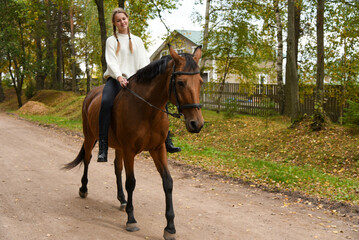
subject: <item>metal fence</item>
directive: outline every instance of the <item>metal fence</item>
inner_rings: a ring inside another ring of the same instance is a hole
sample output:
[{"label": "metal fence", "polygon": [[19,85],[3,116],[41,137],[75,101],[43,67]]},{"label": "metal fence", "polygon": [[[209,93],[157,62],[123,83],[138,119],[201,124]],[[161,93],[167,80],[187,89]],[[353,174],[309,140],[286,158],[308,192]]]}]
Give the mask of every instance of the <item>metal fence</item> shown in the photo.
[{"label": "metal fence", "polygon": [[[213,110],[224,111],[231,110],[239,113],[252,114],[259,114],[265,112],[275,112],[279,113],[279,104],[278,85],[270,84],[266,84],[262,85],[258,84],[249,84],[227,83],[223,84],[215,83],[205,83],[201,91],[201,101],[204,107],[205,108]],[[343,90],[341,85],[325,85],[324,92],[324,110],[326,114],[332,121],[337,122],[341,116],[343,111]],[[310,115],[314,113],[315,85],[305,85],[299,87],[300,103],[300,113]]]}]

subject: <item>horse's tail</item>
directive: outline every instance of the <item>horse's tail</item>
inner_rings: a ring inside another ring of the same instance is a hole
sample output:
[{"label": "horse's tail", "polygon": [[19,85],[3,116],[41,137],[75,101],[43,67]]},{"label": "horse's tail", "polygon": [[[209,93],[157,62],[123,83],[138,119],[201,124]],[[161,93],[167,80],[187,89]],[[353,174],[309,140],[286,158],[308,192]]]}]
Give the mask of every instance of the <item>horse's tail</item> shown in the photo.
[{"label": "horse's tail", "polygon": [[75,159],[71,162],[64,165],[65,166],[61,169],[68,170],[69,170],[75,167],[83,162],[85,155],[85,153],[84,144],[83,144],[81,149],[79,153]]}]

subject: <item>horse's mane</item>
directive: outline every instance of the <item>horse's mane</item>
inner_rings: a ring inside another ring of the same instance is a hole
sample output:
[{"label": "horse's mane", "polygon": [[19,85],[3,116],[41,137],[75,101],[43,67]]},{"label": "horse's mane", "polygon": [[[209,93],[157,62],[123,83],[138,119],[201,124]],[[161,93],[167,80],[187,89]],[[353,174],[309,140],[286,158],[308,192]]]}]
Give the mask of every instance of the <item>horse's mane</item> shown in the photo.
[{"label": "horse's mane", "polygon": [[[133,75],[133,80],[139,83],[142,83],[149,82],[153,79],[160,74],[164,73],[166,69],[168,64],[172,58],[170,55],[167,55],[158,60],[157,60],[142,68],[137,71],[135,75]],[[181,53],[180,56],[185,57],[186,63],[184,70],[189,71],[193,71],[199,68],[197,64],[194,60],[192,54],[185,53]]]}]

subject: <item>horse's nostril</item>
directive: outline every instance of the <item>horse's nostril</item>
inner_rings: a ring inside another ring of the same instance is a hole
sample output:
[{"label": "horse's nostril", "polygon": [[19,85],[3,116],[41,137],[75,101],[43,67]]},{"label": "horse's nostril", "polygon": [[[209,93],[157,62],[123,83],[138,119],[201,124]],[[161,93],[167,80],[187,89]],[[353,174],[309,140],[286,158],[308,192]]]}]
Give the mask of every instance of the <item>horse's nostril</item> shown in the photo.
[{"label": "horse's nostril", "polygon": [[190,124],[193,129],[197,129],[197,121],[191,121]]}]

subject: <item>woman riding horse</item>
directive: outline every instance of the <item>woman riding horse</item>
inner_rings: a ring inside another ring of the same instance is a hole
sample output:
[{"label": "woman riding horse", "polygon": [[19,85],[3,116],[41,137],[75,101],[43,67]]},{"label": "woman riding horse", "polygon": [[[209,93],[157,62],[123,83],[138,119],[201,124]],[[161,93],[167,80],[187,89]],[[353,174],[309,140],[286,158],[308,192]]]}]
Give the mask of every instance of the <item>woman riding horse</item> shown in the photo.
[{"label": "woman riding horse", "polygon": [[[108,142],[108,131],[110,124],[111,115],[114,99],[120,90],[128,84],[127,78],[135,74],[137,70],[149,64],[149,59],[142,40],[138,37],[130,33],[129,24],[129,17],[126,11],[121,8],[115,8],[112,14],[113,35],[108,38],[106,42],[106,52],[105,52],[107,67],[104,77],[107,81],[103,90],[101,104],[99,119],[99,145],[98,162],[107,162]],[[166,142],[166,150],[171,153],[178,152],[182,149],[173,146],[170,136],[170,132],[168,132]]]}]

